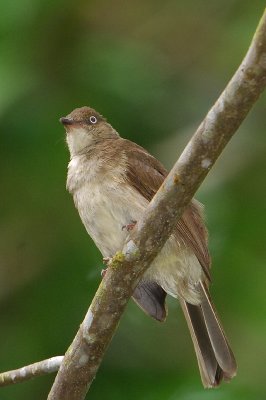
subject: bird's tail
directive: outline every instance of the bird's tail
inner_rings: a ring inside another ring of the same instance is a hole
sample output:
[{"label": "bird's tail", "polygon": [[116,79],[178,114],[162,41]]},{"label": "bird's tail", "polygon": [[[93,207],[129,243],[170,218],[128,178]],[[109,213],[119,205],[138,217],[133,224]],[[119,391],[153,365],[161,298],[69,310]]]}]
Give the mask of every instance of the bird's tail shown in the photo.
[{"label": "bird's tail", "polygon": [[197,358],[203,386],[207,388],[218,386],[222,380],[228,381],[236,375],[237,368],[235,359],[216,312],[209,295],[208,290],[203,283],[200,283],[200,288],[202,299],[201,305],[193,305],[180,298],[180,302],[191,334]]}]

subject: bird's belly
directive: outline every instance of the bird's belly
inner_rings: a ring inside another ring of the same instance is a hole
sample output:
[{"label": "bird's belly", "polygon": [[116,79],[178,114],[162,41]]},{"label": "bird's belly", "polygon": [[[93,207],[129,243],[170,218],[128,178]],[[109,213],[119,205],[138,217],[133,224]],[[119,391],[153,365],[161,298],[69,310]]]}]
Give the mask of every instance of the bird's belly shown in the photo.
[{"label": "bird's belly", "polygon": [[111,257],[119,250],[121,250],[128,233],[125,227],[133,221],[137,221],[141,216],[148,203],[145,199],[136,192],[123,185],[120,182],[120,185],[99,185],[87,184],[75,192],[74,196],[74,200],[82,221],[87,231],[104,257]]},{"label": "bird's belly", "polygon": [[199,304],[201,299],[198,290],[198,283],[203,277],[203,272],[200,264],[194,253],[189,249],[177,242],[176,237],[170,236],[160,252],[145,273],[143,277],[144,280],[154,280],[170,295],[174,297],[181,297],[192,304]]}]

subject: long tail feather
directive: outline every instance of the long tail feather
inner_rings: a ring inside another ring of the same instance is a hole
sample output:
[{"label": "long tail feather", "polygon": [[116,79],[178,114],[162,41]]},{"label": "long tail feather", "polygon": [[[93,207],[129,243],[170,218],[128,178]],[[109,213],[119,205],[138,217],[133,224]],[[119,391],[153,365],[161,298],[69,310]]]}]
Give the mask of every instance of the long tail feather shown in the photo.
[{"label": "long tail feather", "polygon": [[223,379],[227,381],[235,376],[237,367],[234,356],[227,340],[216,312],[209,295],[207,288],[201,282],[202,301],[201,305],[193,305],[188,303],[184,300],[180,298],[180,303],[186,319],[191,335],[197,357],[200,373],[203,385],[208,388],[218,386]]}]

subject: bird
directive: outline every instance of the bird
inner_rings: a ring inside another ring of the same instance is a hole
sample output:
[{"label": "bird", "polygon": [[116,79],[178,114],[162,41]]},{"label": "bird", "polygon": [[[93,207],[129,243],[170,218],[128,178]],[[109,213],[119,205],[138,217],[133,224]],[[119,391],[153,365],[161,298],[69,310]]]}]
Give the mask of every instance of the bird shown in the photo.
[{"label": "bird", "polygon": [[[76,109],[60,120],[66,130],[66,140],[70,154],[67,177],[67,190],[72,194],[75,206],[88,233],[100,251],[104,259],[109,259],[118,251],[122,249],[128,233],[141,218],[148,205],[168,174],[163,165],[145,149],[137,144],[122,137],[103,116],[91,107],[84,106]],[[217,387],[224,381],[229,381],[236,375],[237,367],[236,361],[209,293],[211,259],[208,248],[208,234],[203,215],[203,205],[193,198],[176,224],[173,232],[157,256],[146,271],[134,291],[132,297],[140,308],[154,319],[161,322],[165,321],[167,315],[166,296],[169,295],[178,299],[184,314],[191,336],[195,351],[202,383],[205,388]]]}]

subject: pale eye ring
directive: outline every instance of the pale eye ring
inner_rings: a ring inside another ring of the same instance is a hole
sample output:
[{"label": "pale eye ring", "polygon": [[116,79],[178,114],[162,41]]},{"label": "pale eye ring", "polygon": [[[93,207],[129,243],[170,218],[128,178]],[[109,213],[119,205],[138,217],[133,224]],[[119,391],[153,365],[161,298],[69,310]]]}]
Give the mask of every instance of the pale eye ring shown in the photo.
[{"label": "pale eye ring", "polygon": [[97,118],[95,116],[91,116],[89,119],[92,124],[96,124],[97,122]]}]

